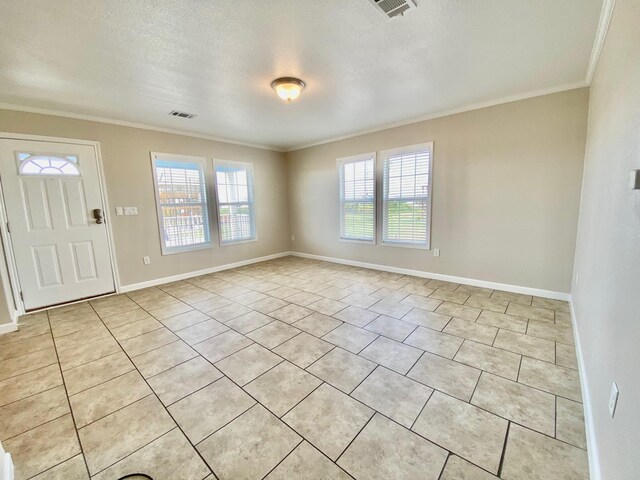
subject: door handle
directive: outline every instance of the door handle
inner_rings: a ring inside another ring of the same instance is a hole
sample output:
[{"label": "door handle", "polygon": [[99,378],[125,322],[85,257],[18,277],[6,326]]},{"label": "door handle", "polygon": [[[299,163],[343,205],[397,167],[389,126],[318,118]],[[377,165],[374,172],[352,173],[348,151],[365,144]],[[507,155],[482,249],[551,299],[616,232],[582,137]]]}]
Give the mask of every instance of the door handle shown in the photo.
[{"label": "door handle", "polygon": [[96,224],[100,224],[104,223],[103,215],[102,210],[98,208],[99,209],[93,209],[93,216],[96,222]]}]

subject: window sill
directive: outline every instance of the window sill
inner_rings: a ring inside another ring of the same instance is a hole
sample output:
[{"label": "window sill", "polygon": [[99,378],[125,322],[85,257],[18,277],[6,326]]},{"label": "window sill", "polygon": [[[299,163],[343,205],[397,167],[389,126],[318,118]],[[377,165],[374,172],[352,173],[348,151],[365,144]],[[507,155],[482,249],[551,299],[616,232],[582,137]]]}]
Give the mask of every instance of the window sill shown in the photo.
[{"label": "window sill", "polygon": [[173,248],[172,247],[166,248],[163,245],[161,248],[161,255],[164,256],[190,252],[195,251],[213,248],[213,242],[209,242],[205,244],[201,244],[194,246],[177,247]]},{"label": "window sill", "polygon": [[372,246],[376,244],[375,239],[373,240],[365,240],[351,239],[339,238],[339,241],[347,243],[362,244],[368,245],[372,245]]},{"label": "window sill", "polygon": [[220,242],[220,246],[223,247],[230,246],[247,243],[255,242],[259,241],[258,240],[257,236],[256,238],[243,240]]},{"label": "window sill", "polygon": [[419,245],[407,243],[385,242],[384,241],[380,243],[380,245],[386,247],[394,247],[414,249],[423,250],[430,250],[430,245]]}]

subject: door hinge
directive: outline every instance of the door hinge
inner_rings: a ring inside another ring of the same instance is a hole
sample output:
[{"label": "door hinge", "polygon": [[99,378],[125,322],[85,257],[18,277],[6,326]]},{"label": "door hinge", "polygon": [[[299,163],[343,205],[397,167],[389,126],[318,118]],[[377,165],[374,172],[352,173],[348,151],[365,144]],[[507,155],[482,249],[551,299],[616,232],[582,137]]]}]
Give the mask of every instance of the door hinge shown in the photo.
[{"label": "door hinge", "polygon": [[20,296],[21,301],[25,302],[24,301],[24,298],[22,290],[19,294]]},{"label": "door hinge", "polygon": [[8,222],[7,221],[6,226],[8,233],[11,233],[10,226],[10,222]]}]

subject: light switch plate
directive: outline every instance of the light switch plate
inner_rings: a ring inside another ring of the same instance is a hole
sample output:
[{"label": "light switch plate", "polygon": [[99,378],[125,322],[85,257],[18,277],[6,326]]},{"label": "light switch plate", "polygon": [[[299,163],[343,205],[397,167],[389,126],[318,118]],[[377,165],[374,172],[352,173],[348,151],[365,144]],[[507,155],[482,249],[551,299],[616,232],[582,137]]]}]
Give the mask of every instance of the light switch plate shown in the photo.
[{"label": "light switch plate", "polygon": [[640,190],[640,170],[634,170],[631,172],[630,179],[630,185],[631,189],[636,190]]},{"label": "light switch plate", "polygon": [[124,207],[124,215],[136,215],[138,214],[137,207]]},{"label": "light switch plate", "polygon": [[608,406],[611,418],[612,417],[613,418],[615,414],[618,398],[619,394],[619,390],[616,383],[615,382],[612,384],[612,388],[611,392]]},{"label": "light switch plate", "polygon": [[115,207],[115,211],[117,216],[121,216],[124,215],[124,211],[123,207]]}]

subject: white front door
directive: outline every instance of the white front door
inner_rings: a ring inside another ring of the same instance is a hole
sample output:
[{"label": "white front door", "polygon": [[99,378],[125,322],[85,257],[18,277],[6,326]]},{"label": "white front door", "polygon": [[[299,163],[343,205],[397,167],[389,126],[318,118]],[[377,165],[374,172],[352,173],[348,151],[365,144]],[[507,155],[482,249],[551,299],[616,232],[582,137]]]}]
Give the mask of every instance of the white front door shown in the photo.
[{"label": "white front door", "polygon": [[96,152],[92,145],[6,139],[0,139],[0,175],[9,225],[10,236],[25,309],[29,310],[113,292],[115,288],[107,232],[104,221],[104,208],[100,185]]}]

